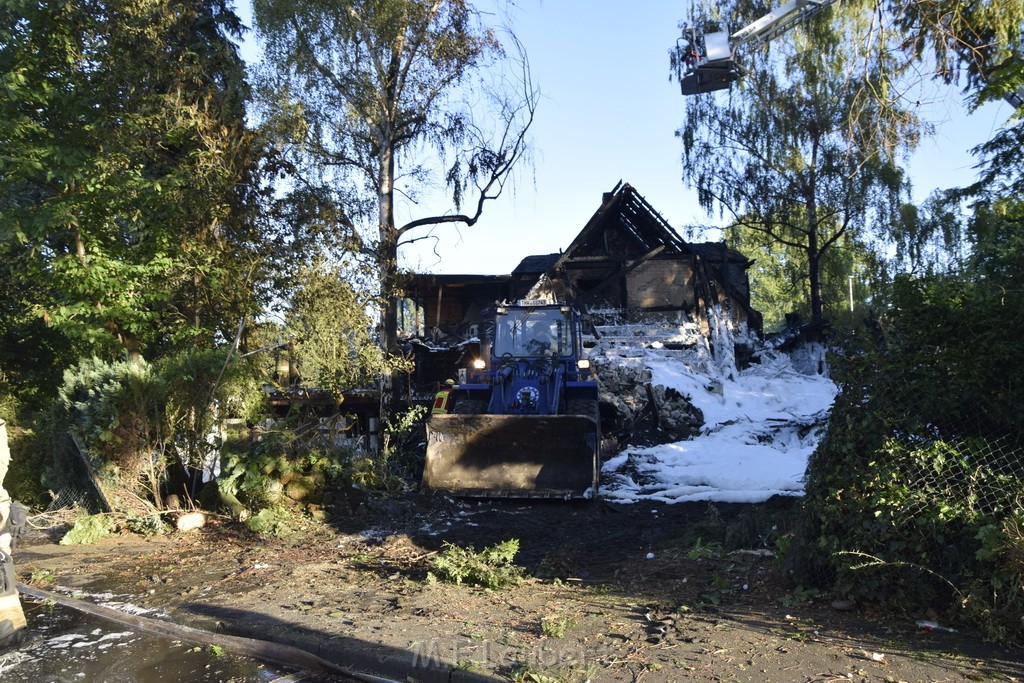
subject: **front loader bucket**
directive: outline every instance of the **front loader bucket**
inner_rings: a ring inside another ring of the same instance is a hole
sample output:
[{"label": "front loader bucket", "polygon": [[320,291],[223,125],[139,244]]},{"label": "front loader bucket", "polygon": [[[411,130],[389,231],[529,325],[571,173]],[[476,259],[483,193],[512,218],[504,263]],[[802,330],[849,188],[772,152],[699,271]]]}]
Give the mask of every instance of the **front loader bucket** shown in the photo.
[{"label": "front loader bucket", "polygon": [[446,414],[432,416],[427,423],[427,449],[423,483],[425,488],[463,496],[502,497],[582,498],[596,494],[598,481],[599,441],[598,426],[592,418],[576,415],[539,416]]}]

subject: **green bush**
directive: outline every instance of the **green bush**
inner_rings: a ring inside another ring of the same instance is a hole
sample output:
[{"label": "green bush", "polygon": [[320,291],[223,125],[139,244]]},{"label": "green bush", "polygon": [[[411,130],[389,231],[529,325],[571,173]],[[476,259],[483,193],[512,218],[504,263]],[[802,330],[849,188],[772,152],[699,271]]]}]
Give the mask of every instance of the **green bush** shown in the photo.
[{"label": "green bush", "polygon": [[[322,505],[331,486],[399,491],[416,467],[417,450],[410,445],[418,433],[424,410],[418,407],[396,415],[384,425],[382,454],[369,456],[327,443],[309,421],[296,414],[275,422],[273,427],[230,431],[218,441],[208,438],[218,421],[227,417],[259,424],[267,401],[253,371],[244,362],[228,358],[224,350],[192,349],[150,364],[142,359],[115,362],[87,359],[66,372],[58,409],[51,416],[55,461],[44,482],[56,491],[74,490],[73,499],[89,498],[91,490],[83,492],[82,482],[87,480],[73,447],[58,443],[66,432],[72,432],[83,446],[106,494],[118,508],[122,500],[162,507],[161,494],[181,486],[183,472],[196,472],[219,453],[221,472],[205,502],[232,507],[232,514],[291,505]],[[142,516],[147,512],[136,505],[131,511]]]},{"label": "green bush", "polygon": [[258,432],[255,438],[239,437],[227,441],[222,448],[221,473],[217,483],[221,493],[235,496],[251,510],[260,510],[274,506],[294,504],[320,504],[329,487],[333,485],[350,485],[360,477],[356,472],[362,469],[361,459],[346,448],[313,446],[300,432],[286,424]]},{"label": "green bush", "polygon": [[168,432],[173,435],[176,459],[190,467],[199,468],[204,464],[215,446],[207,438],[218,421],[227,418],[254,420],[266,409],[266,396],[261,390],[255,374],[247,363],[236,358],[228,358],[226,349],[193,349],[162,359],[155,367],[165,383],[164,412]]},{"label": "green bush", "polygon": [[162,454],[166,449],[168,435],[164,415],[167,389],[165,381],[153,369],[151,365],[140,359],[110,363],[94,358],[82,360],[77,366],[65,372],[63,385],[60,390],[61,404],[67,412],[69,429],[76,434],[98,460],[97,465],[106,470],[120,470],[129,475],[138,475],[150,456]]},{"label": "green bush", "polygon": [[62,545],[89,544],[93,543],[101,538],[109,536],[115,533],[118,527],[116,520],[112,516],[105,514],[98,514],[81,517],[75,521],[72,527],[62,538],[59,543]]},{"label": "green bush", "polygon": [[520,583],[523,575],[521,569],[512,564],[519,549],[519,540],[511,539],[477,552],[471,547],[465,549],[446,542],[443,549],[433,560],[433,571],[428,574],[428,580],[436,580],[457,585],[467,584],[493,589],[506,587]]},{"label": "green bush", "polygon": [[397,491],[403,488],[415,467],[412,461],[417,457],[416,449],[409,445],[412,435],[417,434],[425,410],[421,407],[416,407],[397,415],[385,425],[382,453],[375,456],[324,442],[309,425],[295,418],[279,419],[273,426],[250,435],[227,440],[222,448],[222,471],[218,481],[219,491],[236,497],[251,510],[259,510],[276,505],[305,504],[320,504],[331,488],[357,488],[367,490]]},{"label": "green bush", "polygon": [[254,515],[246,519],[246,524],[250,530],[262,536],[285,537],[294,532],[298,526],[299,519],[296,512],[282,506],[275,505],[261,510]]},{"label": "green bush", "polygon": [[898,280],[892,294],[893,309],[880,320],[873,336],[843,350],[832,364],[842,390],[833,408],[828,433],[809,462],[802,531],[792,545],[788,563],[796,584],[825,586],[867,600],[883,599],[906,610],[945,605],[950,617],[968,620],[1002,638],[1024,637],[1024,603],[1019,528],[1013,521],[1024,495],[1024,403],[1019,378],[1024,376],[1024,355],[1020,354],[1016,330],[1024,329],[1024,298],[984,283],[933,277],[927,280]]},{"label": "green bush", "polygon": [[11,453],[11,459],[8,471],[4,481],[4,486],[12,498],[18,500],[35,509],[44,509],[50,504],[50,497],[44,484],[41,474],[48,466],[50,457],[49,434],[43,433],[33,430],[11,429],[8,424],[9,445]]},{"label": "green bush", "polygon": [[[104,486],[129,492],[124,500],[148,500],[152,506],[162,507],[161,493],[168,485],[169,466],[196,470],[202,467],[217,446],[208,437],[217,421],[226,417],[251,417],[262,403],[262,393],[245,363],[227,359],[226,350],[191,349],[152,364],[142,359],[108,362],[91,357],[65,372],[57,408],[48,416],[49,429],[59,438],[66,430],[78,438]],[[65,447],[54,447],[56,462],[46,483],[56,490],[82,485],[76,481],[66,481],[70,472],[77,472],[73,462],[76,456]]]},{"label": "green bush", "polygon": [[540,622],[541,632],[544,636],[552,638],[560,638],[564,637],[566,633],[578,624],[572,617],[556,616],[546,616],[541,618]]},{"label": "green bush", "polygon": [[[123,490],[125,502],[131,506],[148,499],[151,505],[160,505],[160,484],[164,477],[172,435],[165,418],[167,384],[146,361],[139,359],[109,363],[96,358],[86,359],[64,373],[64,382],[59,392],[59,407],[54,415],[56,432],[62,431],[61,426],[79,439],[100,479],[109,490],[107,494]],[[52,469],[60,478],[75,470],[60,462]],[[65,457],[74,457],[63,449],[54,451]],[[73,486],[79,482],[65,482]]]},{"label": "green bush", "polygon": [[147,536],[161,535],[167,531],[167,527],[160,515],[156,513],[140,514],[135,514],[130,512],[126,514],[125,524],[125,528],[132,533]]}]

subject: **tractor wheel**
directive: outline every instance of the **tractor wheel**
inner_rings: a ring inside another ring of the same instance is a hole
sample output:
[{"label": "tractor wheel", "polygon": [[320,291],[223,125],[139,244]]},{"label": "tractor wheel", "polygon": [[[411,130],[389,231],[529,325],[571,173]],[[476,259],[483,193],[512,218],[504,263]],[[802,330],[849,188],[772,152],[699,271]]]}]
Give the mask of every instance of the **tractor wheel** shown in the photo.
[{"label": "tractor wheel", "polygon": [[460,414],[469,415],[482,414],[486,411],[487,405],[486,401],[475,399],[463,399],[456,402],[453,406],[450,412],[453,414]]},{"label": "tractor wheel", "polygon": [[593,418],[597,424],[600,424],[600,417],[598,401],[590,399],[574,399],[567,402],[567,414],[574,415],[580,415]]}]

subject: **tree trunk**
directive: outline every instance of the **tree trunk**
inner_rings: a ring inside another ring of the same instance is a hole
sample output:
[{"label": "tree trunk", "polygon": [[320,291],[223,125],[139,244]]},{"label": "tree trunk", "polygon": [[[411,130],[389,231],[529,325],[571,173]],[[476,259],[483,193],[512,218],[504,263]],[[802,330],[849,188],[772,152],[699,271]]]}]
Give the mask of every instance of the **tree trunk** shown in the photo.
[{"label": "tree trunk", "polygon": [[812,193],[807,203],[807,212],[808,234],[807,251],[809,276],[811,316],[811,321],[817,328],[823,322],[823,304],[820,273],[819,226],[816,203]]},{"label": "tree trunk", "polygon": [[379,184],[378,188],[379,228],[378,263],[382,301],[381,324],[381,343],[386,353],[392,355],[398,353],[397,332],[397,304],[396,293],[398,281],[397,248],[396,232],[394,216],[394,172],[395,166],[393,145],[384,145],[379,158]]},{"label": "tree trunk", "polygon": [[816,136],[812,144],[811,157],[811,164],[808,174],[806,212],[807,210],[807,245],[811,314],[811,321],[817,330],[823,321],[823,306],[820,274],[819,219],[817,212],[817,179],[816,170],[818,165],[819,140]]},{"label": "tree trunk", "polygon": [[[398,340],[397,292],[398,286],[397,243],[394,215],[394,178],[395,166],[393,145],[385,144],[379,157],[378,180],[379,226],[378,264],[381,290],[381,343],[386,356],[393,357],[399,353]],[[394,370],[382,378],[380,386],[380,421],[382,426],[389,420],[395,409],[401,384]]]}]

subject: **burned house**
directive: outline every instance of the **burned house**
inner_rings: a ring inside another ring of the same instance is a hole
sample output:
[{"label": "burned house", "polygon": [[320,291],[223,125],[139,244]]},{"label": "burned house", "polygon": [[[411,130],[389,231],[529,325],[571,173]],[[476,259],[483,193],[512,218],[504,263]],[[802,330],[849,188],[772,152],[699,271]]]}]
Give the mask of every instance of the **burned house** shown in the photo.
[{"label": "burned house", "polygon": [[[630,319],[639,320],[661,314],[685,314],[707,331],[709,317],[716,307],[729,317],[736,328],[743,324],[760,333],[762,316],[751,307],[747,270],[753,262],[723,243],[690,243],[681,238],[631,185],[621,184],[605,195],[600,207],[569,246],[560,254],[526,258],[513,273],[513,286],[518,295],[569,300],[589,311],[615,310]],[[533,264],[544,264],[547,259],[543,272],[537,275]]]},{"label": "burned house", "polygon": [[448,378],[454,377],[456,368],[465,366],[466,360],[479,354],[479,326],[482,311],[496,302],[513,298],[510,275],[445,275],[417,274],[410,277],[405,287],[407,296],[399,307],[399,326],[405,342],[405,350],[414,355],[416,361],[412,379],[413,390],[419,393],[435,390]]},{"label": "burned house", "polygon": [[688,319],[696,322],[707,335],[710,320],[720,310],[737,329],[742,325],[760,334],[762,315],[751,307],[747,272],[753,261],[722,243],[691,243],[684,240],[631,185],[621,183],[604,195],[599,208],[568,247],[560,253],[526,256],[510,275],[415,275],[410,278],[402,311],[402,322],[409,348],[417,357],[416,386],[427,387],[444,381],[465,358],[478,351],[480,313],[493,302],[526,298],[545,298],[571,302],[595,316],[614,315],[633,322],[648,319]]}]

